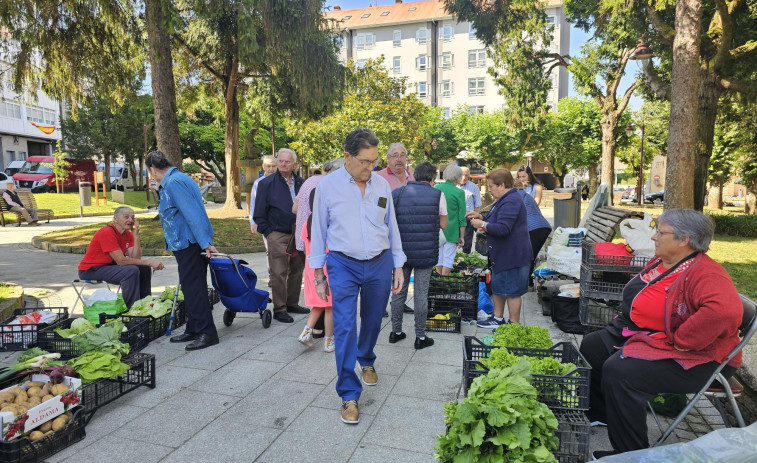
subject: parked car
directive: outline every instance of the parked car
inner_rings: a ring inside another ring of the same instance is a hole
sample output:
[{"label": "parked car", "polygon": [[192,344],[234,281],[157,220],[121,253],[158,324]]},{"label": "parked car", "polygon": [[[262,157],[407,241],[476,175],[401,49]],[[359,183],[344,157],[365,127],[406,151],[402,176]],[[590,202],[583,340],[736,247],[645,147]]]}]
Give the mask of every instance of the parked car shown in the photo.
[{"label": "parked car", "polygon": [[651,204],[657,204],[661,203],[664,199],[664,190],[654,193],[652,193],[645,195],[645,202]]},{"label": "parked car", "polygon": [[[14,182],[18,188],[29,188],[33,193],[56,192],[55,177],[51,165],[55,160],[53,156],[30,156],[25,162],[20,172],[16,173],[13,177]],[[96,170],[96,163],[92,160],[76,160],[72,158],[66,158],[71,163],[67,170],[69,173],[68,177],[62,185],[64,191],[78,191],[78,184],[80,181],[92,183],[94,189],[94,174]]]},{"label": "parked car", "polygon": [[14,174],[15,174],[21,170],[23,166],[25,161],[21,160],[17,160],[15,161],[11,161],[3,172],[10,178],[12,178]]},{"label": "parked car", "polygon": [[[135,167],[123,162],[111,163],[110,170],[110,188],[122,191],[134,189],[134,183],[131,174],[131,170],[138,170]],[[105,165],[103,162],[98,165],[98,171],[105,171]]]},{"label": "parked car", "polygon": [[7,188],[6,185],[13,182],[13,179],[4,173],[0,171],[0,190],[4,190]]}]

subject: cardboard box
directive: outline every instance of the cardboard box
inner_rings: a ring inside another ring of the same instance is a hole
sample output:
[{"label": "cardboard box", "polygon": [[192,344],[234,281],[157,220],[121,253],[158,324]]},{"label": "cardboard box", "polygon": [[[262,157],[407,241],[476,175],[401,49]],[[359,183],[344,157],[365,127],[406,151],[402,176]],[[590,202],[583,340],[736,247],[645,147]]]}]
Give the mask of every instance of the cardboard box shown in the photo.
[{"label": "cardboard box", "polygon": [[[70,390],[65,394],[56,396],[30,409],[20,417],[14,416],[13,412],[0,412],[0,424],[2,440],[11,440],[72,409],[79,405],[82,384],[81,379],[65,376],[62,384],[68,386]],[[47,375],[37,374],[31,377],[31,381],[47,383],[51,380]],[[17,386],[25,390],[28,382]],[[0,392],[4,392],[12,388],[6,388]]]}]

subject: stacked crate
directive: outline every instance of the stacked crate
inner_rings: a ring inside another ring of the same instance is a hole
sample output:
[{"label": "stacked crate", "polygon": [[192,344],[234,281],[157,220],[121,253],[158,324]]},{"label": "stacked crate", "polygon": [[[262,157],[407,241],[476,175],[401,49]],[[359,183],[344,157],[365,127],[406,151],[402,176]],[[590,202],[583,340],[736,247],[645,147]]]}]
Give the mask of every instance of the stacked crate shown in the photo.
[{"label": "stacked crate", "polygon": [[649,260],[649,257],[635,256],[597,255],[595,251],[595,243],[585,241],[582,245],[582,259],[580,285],[580,301],[579,316],[585,332],[591,332],[602,328],[614,318],[620,311],[620,304],[622,300],[622,292],[627,282],[642,270]]},{"label": "stacked crate", "polygon": [[[455,317],[457,319],[455,333],[460,331],[460,319],[467,320],[476,320],[478,311],[479,279],[478,275],[467,275],[459,276],[449,275],[443,276],[433,272],[430,279],[428,293],[428,319],[432,319],[437,314],[445,315],[449,313],[454,322]],[[452,331],[447,328],[440,331]]]}]

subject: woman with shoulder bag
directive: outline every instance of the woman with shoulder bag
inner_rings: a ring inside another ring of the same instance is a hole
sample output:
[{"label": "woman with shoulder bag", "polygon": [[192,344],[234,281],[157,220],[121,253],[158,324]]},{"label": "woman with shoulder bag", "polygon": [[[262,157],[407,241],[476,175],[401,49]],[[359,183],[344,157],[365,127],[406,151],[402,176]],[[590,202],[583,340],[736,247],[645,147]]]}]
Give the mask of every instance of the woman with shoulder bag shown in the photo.
[{"label": "woman with shoulder bag", "polygon": [[466,215],[474,227],[486,233],[486,239],[489,259],[492,270],[491,287],[493,295],[494,314],[487,319],[479,321],[477,325],[483,328],[495,328],[505,323],[504,310],[507,303],[509,318],[507,322],[520,323],[521,297],[527,292],[529,270],[533,257],[529,236],[526,209],[522,198],[514,187],[514,179],[509,171],[500,168],[492,171],[487,175],[487,187],[495,202],[488,214],[484,217],[479,213],[471,212]]}]

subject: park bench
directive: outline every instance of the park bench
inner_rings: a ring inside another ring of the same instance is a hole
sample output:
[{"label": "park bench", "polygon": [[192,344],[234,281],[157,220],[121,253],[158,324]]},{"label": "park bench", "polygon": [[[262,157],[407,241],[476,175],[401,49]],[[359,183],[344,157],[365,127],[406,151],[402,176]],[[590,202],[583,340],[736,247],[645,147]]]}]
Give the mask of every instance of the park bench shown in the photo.
[{"label": "park bench", "polygon": [[[39,220],[44,220],[48,223],[54,216],[53,210],[49,209],[38,209],[33,193],[27,189],[17,189],[16,192],[23,203],[27,206],[35,209],[37,212]],[[6,224],[4,213],[11,213],[16,215],[17,226],[20,226],[23,219],[22,213],[10,211],[7,207],[4,201],[0,198],[0,222],[4,228]]]}]

